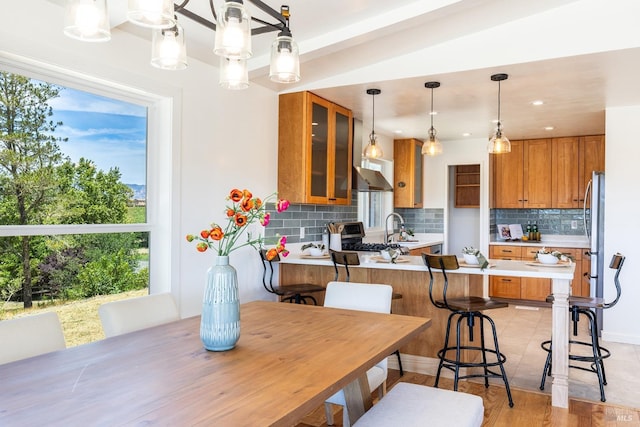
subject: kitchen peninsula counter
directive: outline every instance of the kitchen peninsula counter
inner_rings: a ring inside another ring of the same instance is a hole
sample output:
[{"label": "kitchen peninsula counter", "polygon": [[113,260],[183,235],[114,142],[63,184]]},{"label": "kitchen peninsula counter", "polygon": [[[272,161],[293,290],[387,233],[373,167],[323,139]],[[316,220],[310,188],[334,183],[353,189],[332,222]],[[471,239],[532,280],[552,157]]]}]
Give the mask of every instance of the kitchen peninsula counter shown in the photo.
[{"label": "kitchen peninsula counter", "polygon": [[[374,255],[369,252],[360,252],[361,265],[349,267],[351,282],[390,284],[396,293],[402,294],[402,298],[393,302],[392,307],[393,313],[432,318],[432,327],[419,335],[412,341],[400,349],[405,370],[434,375],[437,365],[437,351],[443,346],[448,310],[434,308],[429,299],[429,275],[421,256],[401,256],[403,261],[395,264],[387,262],[371,262]],[[574,273],[575,265],[559,267],[538,265],[526,261],[504,260],[489,260],[490,267],[483,269],[461,265],[460,269],[447,272],[449,280],[448,296],[482,296],[484,276],[496,275],[501,276],[543,278],[551,279],[555,298],[552,310],[553,322],[553,373],[554,377],[552,402],[555,406],[566,407],[568,403],[568,333],[569,323],[567,298],[570,293],[570,286]],[[334,265],[330,258],[314,258],[293,253],[281,260],[279,272],[280,284],[309,283],[323,286],[336,279]],[[440,294],[443,283],[442,273],[436,271],[435,296]],[[339,280],[346,280],[344,267],[339,266]],[[322,305],[322,295],[318,303]],[[389,361],[393,366],[393,357]]]}]

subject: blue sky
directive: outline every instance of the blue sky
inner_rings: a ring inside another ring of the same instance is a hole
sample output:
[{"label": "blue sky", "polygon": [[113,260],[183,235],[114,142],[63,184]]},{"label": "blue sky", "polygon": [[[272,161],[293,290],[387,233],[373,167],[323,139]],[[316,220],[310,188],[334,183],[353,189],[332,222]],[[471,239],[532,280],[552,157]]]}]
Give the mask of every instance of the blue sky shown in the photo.
[{"label": "blue sky", "polygon": [[54,112],[53,120],[64,122],[56,129],[55,136],[68,137],[68,141],[59,143],[61,151],[75,162],[82,157],[93,160],[98,168],[107,171],[111,168],[118,167],[122,176],[122,182],[126,184],[146,184],[146,107],[84,92],[69,88],[63,88],[59,97],[48,101]]}]

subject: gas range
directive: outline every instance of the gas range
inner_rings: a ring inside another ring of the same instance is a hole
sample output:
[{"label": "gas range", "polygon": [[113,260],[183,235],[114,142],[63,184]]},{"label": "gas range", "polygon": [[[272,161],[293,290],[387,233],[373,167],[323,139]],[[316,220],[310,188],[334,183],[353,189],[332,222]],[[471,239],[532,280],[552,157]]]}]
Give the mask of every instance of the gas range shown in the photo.
[{"label": "gas range", "polygon": [[391,244],[377,243],[349,242],[345,242],[343,239],[342,244],[342,250],[361,251],[378,252],[390,248],[399,249],[402,247],[396,243]]},{"label": "gas range", "polygon": [[403,249],[400,244],[394,243],[389,244],[381,243],[363,243],[363,237],[365,236],[364,227],[362,222],[344,222],[335,224],[342,227],[341,241],[342,243],[342,250],[356,251],[379,252],[379,251],[391,248],[398,249]]}]

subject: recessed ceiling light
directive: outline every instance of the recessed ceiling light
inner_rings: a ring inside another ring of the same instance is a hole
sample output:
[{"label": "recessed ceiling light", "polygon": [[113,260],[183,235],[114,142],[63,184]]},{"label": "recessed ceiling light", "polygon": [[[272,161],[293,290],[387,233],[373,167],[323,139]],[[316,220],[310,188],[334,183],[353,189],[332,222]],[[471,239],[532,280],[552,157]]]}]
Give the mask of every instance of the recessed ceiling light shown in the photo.
[{"label": "recessed ceiling light", "polygon": [[462,134],[462,136],[467,137],[472,135],[472,133],[466,132]]},{"label": "recessed ceiling light", "polygon": [[401,134],[404,132],[401,130],[394,130],[394,133],[397,134]]},{"label": "recessed ceiling light", "polygon": [[437,111],[433,111],[428,114],[430,115],[436,115],[439,113]]},{"label": "recessed ceiling light", "polygon": [[554,127],[552,126],[548,126],[544,128],[547,132],[548,131],[554,130]]},{"label": "recessed ceiling light", "polygon": [[545,103],[541,100],[536,100],[531,103],[535,106],[539,106],[544,104]]}]

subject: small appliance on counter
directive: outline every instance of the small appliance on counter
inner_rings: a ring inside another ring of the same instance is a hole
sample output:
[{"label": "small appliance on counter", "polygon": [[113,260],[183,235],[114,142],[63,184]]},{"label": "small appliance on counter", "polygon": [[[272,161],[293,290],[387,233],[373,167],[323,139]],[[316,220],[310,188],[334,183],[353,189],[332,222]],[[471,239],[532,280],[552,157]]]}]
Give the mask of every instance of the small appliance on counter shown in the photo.
[{"label": "small appliance on counter", "polygon": [[338,227],[342,226],[341,241],[342,250],[355,251],[378,252],[389,248],[398,249],[405,251],[407,249],[396,243],[387,244],[383,243],[363,243],[363,239],[365,236],[364,226],[362,222],[341,222],[333,224]]}]

